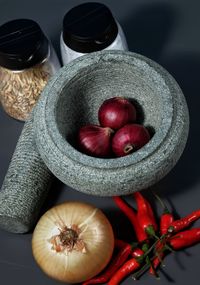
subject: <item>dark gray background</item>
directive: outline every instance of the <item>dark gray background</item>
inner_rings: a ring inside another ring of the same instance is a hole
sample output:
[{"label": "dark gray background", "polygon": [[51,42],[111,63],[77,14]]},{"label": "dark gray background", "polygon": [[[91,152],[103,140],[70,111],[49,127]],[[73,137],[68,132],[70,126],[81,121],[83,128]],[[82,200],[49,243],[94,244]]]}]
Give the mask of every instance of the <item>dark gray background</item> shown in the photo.
[{"label": "dark gray background", "polygon": [[[185,95],[189,107],[191,124],[188,143],[183,155],[178,163],[168,176],[154,187],[160,192],[161,196],[166,198],[177,215],[185,215],[200,206],[200,179],[199,175],[200,163],[200,130],[199,123],[200,89],[199,85],[200,79],[200,4],[199,0],[170,0],[166,1],[162,0],[133,0],[113,1],[101,1],[109,6],[124,29],[128,42],[130,50],[141,53],[160,63],[173,75],[180,85]],[[58,282],[50,279],[44,275],[36,265],[31,254],[31,234],[21,235],[10,234],[0,230],[0,284],[5,285],[10,285],[14,282],[18,284],[40,285],[61,284]],[[75,5],[87,1],[53,0],[36,0],[32,1],[22,0],[0,0],[0,24],[12,19],[22,17],[35,19],[52,41],[59,55],[59,37],[62,24],[62,19],[66,11]],[[67,200],[77,200],[90,202],[103,209],[112,222],[114,230],[119,237],[131,238],[131,227],[129,223],[117,209],[110,198],[102,198],[92,197],[78,192],[63,185],[57,181],[53,185],[47,202],[43,210],[57,203]],[[184,251],[168,256],[165,261],[166,268],[160,273],[161,277],[160,284],[164,285],[172,283],[179,285],[199,284],[200,252],[200,244]],[[0,107],[0,184],[2,183],[23,124],[8,117]],[[137,284],[156,284],[156,280],[147,274],[140,279]],[[133,280],[129,278],[122,284],[133,284]],[[200,226],[199,220],[195,226]],[[160,208],[156,204],[158,212]]]}]

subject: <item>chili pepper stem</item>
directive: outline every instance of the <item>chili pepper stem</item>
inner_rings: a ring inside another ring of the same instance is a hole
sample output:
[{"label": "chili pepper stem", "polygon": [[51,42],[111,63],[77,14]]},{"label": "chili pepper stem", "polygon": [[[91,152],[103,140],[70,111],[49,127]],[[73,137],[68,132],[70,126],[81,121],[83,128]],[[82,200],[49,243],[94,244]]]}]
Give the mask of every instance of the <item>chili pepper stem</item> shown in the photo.
[{"label": "chili pepper stem", "polygon": [[130,245],[132,250],[138,247],[139,243],[137,242],[131,242]]},{"label": "chili pepper stem", "polygon": [[163,261],[161,257],[159,252],[156,252],[156,256],[157,256],[161,264],[162,264]]},{"label": "chili pepper stem", "polygon": [[154,277],[158,280],[160,280],[160,276],[159,275],[156,271],[157,270],[153,269],[153,273]]},{"label": "chili pepper stem", "polygon": [[142,250],[145,252],[148,251],[149,247],[149,244],[148,243],[144,243],[142,246]]},{"label": "chili pepper stem", "polygon": [[157,194],[153,191],[151,191],[152,193],[159,202],[161,206],[164,210],[164,213],[170,213],[170,211],[168,207],[167,206],[159,196],[158,194]]},{"label": "chili pepper stem", "polygon": [[168,229],[168,233],[173,233],[174,229],[173,225],[172,227],[171,225]]},{"label": "chili pepper stem", "polygon": [[172,248],[172,247],[166,244],[165,243],[165,247],[164,245],[165,249],[167,249],[173,253],[175,252]]},{"label": "chili pepper stem", "polygon": [[160,240],[160,238],[155,234],[153,237],[157,240]]},{"label": "chili pepper stem", "polygon": [[160,277],[157,271],[152,267],[154,277],[158,280],[160,280]]},{"label": "chili pepper stem", "polygon": [[145,228],[147,229],[145,229],[148,235],[153,237],[158,240],[160,239],[156,234],[153,226],[151,225],[149,226]]},{"label": "chili pepper stem", "polygon": [[[174,251],[172,247],[165,243],[163,251],[167,249],[172,252],[174,252]],[[170,235],[168,234],[163,234],[160,238],[160,240],[161,242]]]},{"label": "chili pepper stem", "polygon": [[166,239],[165,238],[169,235],[167,234],[163,234],[162,236],[161,234],[160,240]]},{"label": "chili pepper stem", "polygon": [[142,256],[137,258],[137,260],[140,264],[141,263],[144,261],[144,257],[145,259],[147,255],[148,256],[150,252],[154,249],[158,241],[154,242],[154,243]]},{"label": "chili pepper stem", "polygon": [[154,275],[156,279],[160,279],[159,275],[154,268],[152,263],[148,255],[146,258],[146,264],[147,264],[152,268],[153,272]]},{"label": "chili pepper stem", "polygon": [[[160,253],[156,252],[156,256],[157,256],[160,262],[160,265],[163,267],[165,267],[165,264],[163,263],[163,259],[161,258]],[[163,249],[161,252],[162,252],[165,250]]]},{"label": "chili pepper stem", "polygon": [[138,280],[139,277],[143,274],[150,268],[149,264],[145,264],[140,270],[135,273],[132,277],[134,280]]}]

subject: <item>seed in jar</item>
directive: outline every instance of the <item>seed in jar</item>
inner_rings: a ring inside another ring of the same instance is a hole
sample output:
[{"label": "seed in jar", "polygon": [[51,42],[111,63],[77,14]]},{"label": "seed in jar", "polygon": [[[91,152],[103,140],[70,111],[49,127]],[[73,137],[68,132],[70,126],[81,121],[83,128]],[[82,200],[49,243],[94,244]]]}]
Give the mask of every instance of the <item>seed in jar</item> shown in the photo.
[{"label": "seed in jar", "polygon": [[7,113],[11,116],[19,120],[26,120],[33,107],[36,103],[52,72],[48,62],[46,62],[20,72],[14,72],[5,68],[0,67],[0,79],[1,77],[0,86],[0,97],[2,105]]}]

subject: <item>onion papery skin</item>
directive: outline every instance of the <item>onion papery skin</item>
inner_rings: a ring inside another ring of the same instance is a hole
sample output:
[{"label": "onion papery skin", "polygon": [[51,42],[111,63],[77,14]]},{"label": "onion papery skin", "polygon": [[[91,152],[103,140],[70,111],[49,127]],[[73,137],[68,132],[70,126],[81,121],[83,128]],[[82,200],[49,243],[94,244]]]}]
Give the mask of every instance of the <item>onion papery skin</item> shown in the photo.
[{"label": "onion papery skin", "polygon": [[129,123],[131,123],[135,122],[136,118],[136,110],[134,106],[130,101],[125,98],[121,97],[114,97],[104,101],[102,105],[100,107],[98,113],[98,118],[101,126],[104,127],[108,127],[112,129],[116,130],[120,128]]},{"label": "onion papery skin", "polygon": [[150,135],[148,131],[144,126],[137,124],[128,124],[123,127],[117,131],[113,137],[112,142],[112,149],[114,154],[118,157],[126,156],[127,155],[138,150],[143,147],[146,143],[148,143],[150,139]]},{"label": "onion papery skin", "polygon": [[[32,250],[34,258],[41,269],[50,277],[63,282],[72,283],[79,283],[93,277],[102,271],[111,259],[114,247],[114,237],[112,228],[108,220],[101,210],[85,203],[77,202],[67,202],[56,206],[47,211],[40,219],[35,228],[32,240]],[[56,252],[52,247],[52,245],[49,240],[54,236],[59,233],[58,225],[62,224],[69,226],[73,224],[79,226],[81,231],[80,236],[83,240],[85,245],[86,251],[85,253],[72,249],[72,252]]]},{"label": "onion papery skin", "polygon": [[109,128],[105,127],[106,128],[95,125],[87,125],[85,126],[84,126],[79,129],[78,138],[78,144],[80,151],[90,156],[103,158],[110,157],[111,155],[111,140],[113,132],[113,130]]}]

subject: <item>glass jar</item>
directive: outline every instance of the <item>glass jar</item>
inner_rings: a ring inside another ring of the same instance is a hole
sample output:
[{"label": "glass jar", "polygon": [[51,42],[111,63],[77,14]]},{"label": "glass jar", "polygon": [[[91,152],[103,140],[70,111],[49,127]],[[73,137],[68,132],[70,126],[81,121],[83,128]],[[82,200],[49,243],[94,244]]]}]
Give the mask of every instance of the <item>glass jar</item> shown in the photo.
[{"label": "glass jar", "polygon": [[92,2],[88,2],[77,6],[68,11],[65,16],[63,20],[63,29],[61,33],[60,40],[61,55],[63,64],[65,65],[76,58],[83,55],[87,53],[103,50],[105,49],[128,50],[126,39],[122,29],[120,25],[114,18],[111,12],[108,7],[101,3]]},{"label": "glass jar", "polygon": [[0,27],[0,99],[3,107],[7,114],[16,119],[24,121],[27,119],[30,112],[38,100],[40,95],[48,80],[60,67],[58,59],[52,46],[37,23],[32,20],[26,19],[18,19],[6,23]]}]

